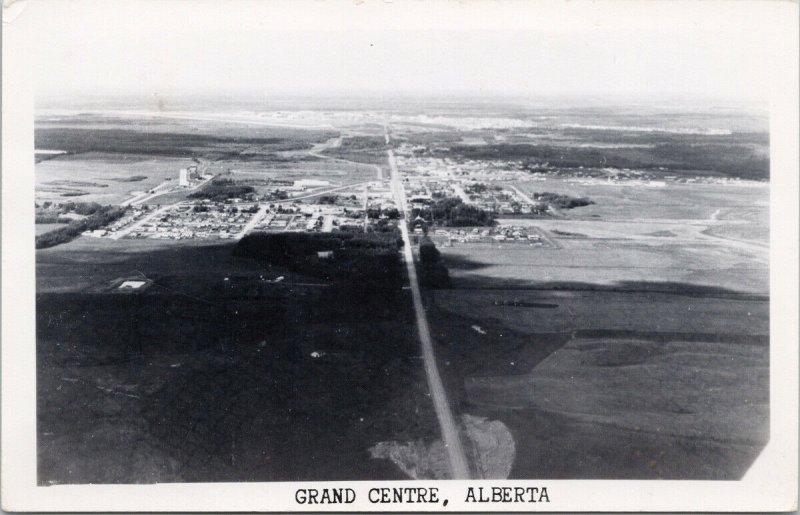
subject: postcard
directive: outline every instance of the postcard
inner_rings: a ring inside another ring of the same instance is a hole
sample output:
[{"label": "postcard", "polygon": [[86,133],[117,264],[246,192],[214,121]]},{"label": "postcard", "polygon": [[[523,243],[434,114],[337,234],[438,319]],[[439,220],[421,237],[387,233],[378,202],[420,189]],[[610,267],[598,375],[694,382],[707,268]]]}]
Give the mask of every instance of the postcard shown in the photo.
[{"label": "postcard", "polygon": [[797,509],[798,319],[798,3],[767,1],[394,1],[20,0],[3,5],[2,288],[2,507],[9,511],[495,512],[500,511],[784,511]]}]

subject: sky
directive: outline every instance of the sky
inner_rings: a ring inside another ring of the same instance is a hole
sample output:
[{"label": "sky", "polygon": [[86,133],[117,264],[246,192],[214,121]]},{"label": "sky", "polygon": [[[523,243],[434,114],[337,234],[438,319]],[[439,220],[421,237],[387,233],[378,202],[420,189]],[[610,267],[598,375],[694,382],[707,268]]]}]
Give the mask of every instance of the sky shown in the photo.
[{"label": "sky", "polygon": [[334,95],[602,96],[687,97],[759,100],[768,93],[773,72],[776,32],[774,2],[599,2],[437,1],[349,2],[336,0],[288,2],[123,0],[113,2],[52,0],[31,0],[14,24],[26,35],[32,64],[31,75],[37,95],[175,94]]}]

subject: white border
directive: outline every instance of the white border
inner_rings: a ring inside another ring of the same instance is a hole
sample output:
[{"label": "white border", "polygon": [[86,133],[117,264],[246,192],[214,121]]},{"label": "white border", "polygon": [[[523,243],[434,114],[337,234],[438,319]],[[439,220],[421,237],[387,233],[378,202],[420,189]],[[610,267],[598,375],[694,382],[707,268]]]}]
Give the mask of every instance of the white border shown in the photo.
[{"label": "white border", "polygon": [[[338,483],[358,490],[358,504],[303,507],[294,502],[294,488],[331,486],[337,483],[239,483],[36,487],[35,404],[33,168],[31,64],[24,21],[29,14],[17,7],[18,19],[3,26],[2,244],[2,507],[13,511],[297,511],[305,509],[347,511],[378,510],[415,511],[538,511],[781,511],[797,509],[798,318],[798,4],[790,2],[721,2],[716,0],[684,2],[606,0],[595,2],[450,1],[426,2],[410,1],[353,3],[335,0],[324,1],[218,2],[196,0],[191,3],[192,24],[198,31],[236,27],[264,30],[391,30],[415,28],[432,30],[527,29],[586,31],[612,27],[678,28],[713,19],[716,27],[759,31],[773,52],[772,74],[765,78],[770,86],[772,184],[771,191],[771,437],[768,445],[742,481],[466,481],[416,482],[412,486],[437,486],[449,506],[422,504],[374,505],[365,501],[368,488],[394,484],[390,482]],[[187,2],[137,0],[57,2],[39,1],[50,8],[64,10],[64,21],[80,31],[80,19],[70,17],[70,11],[93,12],[102,17],[110,8],[133,29],[158,31],[185,22]],[[463,504],[467,485],[547,486],[550,504]]]}]

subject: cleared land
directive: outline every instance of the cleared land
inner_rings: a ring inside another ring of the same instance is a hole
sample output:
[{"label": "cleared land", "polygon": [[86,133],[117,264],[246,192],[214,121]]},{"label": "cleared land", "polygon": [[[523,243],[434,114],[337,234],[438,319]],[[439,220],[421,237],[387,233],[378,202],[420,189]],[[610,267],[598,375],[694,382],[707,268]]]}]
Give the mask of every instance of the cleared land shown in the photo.
[{"label": "cleared land", "polygon": [[[65,202],[71,200],[86,202],[97,202],[103,204],[118,204],[129,198],[134,191],[147,191],[170,179],[177,183],[179,169],[197,164],[190,159],[163,157],[155,157],[133,154],[117,154],[92,153],[88,154],[63,156],[38,163],[36,167],[36,201],[41,204],[46,201],[57,202]],[[137,181],[127,180],[135,176],[146,177]],[[81,194],[77,196],[68,196],[76,193]]]},{"label": "cleared land", "polygon": [[[748,187],[711,185],[698,186],[699,193],[691,194],[684,185],[672,185],[662,188],[622,187],[604,191],[605,185],[582,189],[579,193],[597,200],[597,204],[572,210],[568,216],[530,220],[499,220],[503,223],[539,227],[560,247],[550,248],[508,244],[459,244],[440,248],[455,285],[466,287],[484,287],[488,282],[494,287],[569,287],[570,283],[624,287],[627,282],[650,283],[650,289],[659,289],[659,282],[667,288],[674,283],[760,293],[768,293],[768,188],[761,186]],[[571,185],[550,180],[546,188],[567,190]],[[529,184],[522,185],[536,191],[540,187]],[[598,191],[606,195],[598,198]]]},{"label": "cleared land", "polygon": [[501,421],[512,432],[517,450],[510,477],[729,479],[740,478],[769,438],[769,397],[768,298],[720,294],[621,293],[588,291],[570,292],[506,290],[440,290],[433,295],[429,309],[432,328],[452,391],[458,392],[462,413]]},{"label": "cleared land", "polygon": [[67,226],[67,224],[55,223],[51,223],[47,224],[35,224],[35,235],[37,236],[51,231],[55,229],[61,228]]},{"label": "cleared land", "polygon": [[731,185],[709,184],[684,184],[668,183],[662,187],[635,186],[577,179],[549,178],[548,179],[514,183],[527,194],[546,191],[590,198],[595,203],[569,212],[570,218],[588,218],[634,222],[640,219],[709,220],[718,209],[730,210],[731,216],[738,219],[744,217],[764,225],[768,224],[769,188],[768,184]]},{"label": "cleared land", "polygon": [[597,203],[558,217],[512,221],[540,228],[557,244],[556,248],[507,243],[439,245],[454,288],[429,291],[429,318],[450,390],[460,393],[460,412],[502,422],[512,433],[517,451],[509,477],[606,478],[738,479],[744,474],[769,438],[769,347],[768,188],[762,186],[678,185],[657,188],[573,185],[565,181],[548,180],[545,187],[533,182],[519,184],[531,191],[552,191],[589,196]]}]

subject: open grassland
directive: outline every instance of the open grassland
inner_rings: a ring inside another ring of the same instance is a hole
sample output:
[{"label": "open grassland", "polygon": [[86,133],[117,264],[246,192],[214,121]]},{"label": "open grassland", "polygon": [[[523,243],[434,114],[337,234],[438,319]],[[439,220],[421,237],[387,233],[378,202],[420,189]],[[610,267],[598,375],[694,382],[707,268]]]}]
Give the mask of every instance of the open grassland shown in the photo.
[{"label": "open grassland", "polygon": [[232,179],[239,181],[260,181],[271,180],[276,181],[315,180],[328,181],[335,185],[343,185],[367,181],[375,180],[377,176],[375,166],[337,160],[320,160],[318,161],[303,161],[288,163],[272,163],[265,166],[258,163],[224,162],[218,162],[213,165],[224,173],[230,173]]},{"label": "open grassland", "polygon": [[545,247],[517,243],[459,244],[439,247],[454,288],[428,291],[428,309],[440,362],[463,413],[498,420],[510,429],[517,449],[511,478],[628,479],[739,479],[769,439],[769,289],[768,186],[673,185],[661,187],[586,185],[559,179],[518,184],[529,193],[545,191],[590,197],[596,204],[551,217],[503,220],[499,223],[537,227],[556,245]]},{"label": "open grassland", "polygon": [[[190,159],[163,157],[156,158],[137,154],[116,154],[92,153],[78,156],[62,156],[41,162],[36,164],[36,201],[40,203],[45,201],[60,202],[71,200],[104,204],[117,204],[129,198],[132,191],[148,191],[168,179],[177,182],[179,169],[196,164]],[[68,196],[72,193],[82,193],[78,196]],[[134,181],[130,178],[144,178]]]},{"label": "open grassland", "polygon": [[744,217],[762,224],[768,224],[769,188],[767,184],[726,185],[714,184],[684,184],[668,183],[662,187],[636,186],[570,179],[549,178],[544,180],[515,183],[522,191],[530,195],[545,191],[589,198],[595,203],[569,212],[570,218],[600,218],[608,220],[633,221],[640,219],[708,220],[720,209],[728,210],[733,219]]},{"label": "open grassland", "polygon": [[476,410],[498,413],[514,434],[518,455],[511,477],[597,478],[739,479],[769,439],[768,351],[766,347],[748,344],[671,341],[665,344],[646,340],[606,339],[575,339],[549,357],[528,375],[470,379],[465,386],[469,400]]},{"label": "open grassland", "polygon": [[596,204],[573,210],[564,215],[528,220],[499,220],[500,223],[537,227],[545,233],[557,248],[512,244],[458,244],[440,249],[456,287],[568,287],[572,284],[624,287],[627,282],[647,283],[647,289],[669,289],[670,283],[722,288],[741,292],[768,293],[768,188],[763,186],[671,185],[661,188],[626,186],[573,186],[566,180],[549,180],[543,187],[537,182],[520,184],[531,192],[543,190],[589,196]]},{"label": "open grassland", "polygon": [[489,319],[519,332],[556,333],[568,331],[598,331],[670,333],[741,335],[763,335],[768,333],[768,302],[764,296],[745,296],[722,292],[704,292],[691,295],[674,293],[635,291],[639,285],[630,284],[631,292],[595,291],[499,290],[439,290],[435,292],[436,303],[439,308],[476,320]]},{"label": "open grassland", "polygon": [[66,226],[69,224],[57,223],[47,223],[45,224],[35,224],[35,235],[37,236]]},{"label": "open grassland", "polygon": [[648,243],[563,238],[555,240],[562,248],[548,249],[519,245],[471,244],[442,249],[443,260],[449,269],[452,282],[456,288],[586,288],[592,286],[625,288],[628,283],[640,283],[639,287],[651,290],[673,290],[672,284],[692,284],[697,286],[725,288],[734,291],[764,293],[768,291],[768,262],[766,256],[758,260],[753,259],[751,251],[732,248],[726,245],[696,244],[691,245],[662,242]]},{"label": "open grassland", "polygon": [[682,479],[739,479],[769,438],[769,302],[766,298],[714,292],[687,294],[641,292],[635,284],[630,292],[577,291],[569,292],[519,290],[435,291],[428,308],[440,359],[452,391],[458,392],[461,412],[501,421],[513,434],[517,453],[511,473],[512,478],[629,479],[661,478]]},{"label": "open grassland", "polygon": [[[416,340],[406,327],[414,322],[407,293],[399,288],[355,294],[351,290],[280,266],[233,256],[231,245],[119,240],[113,242],[84,238],[37,253],[37,283],[38,451],[40,484],[142,482],[403,479],[402,471],[387,460],[372,458],[367,450],[380,441],[437,439],[436,419],[429,403]],[[119,277],[148,278],[154,282],[142,293],[109,293]]]}]

